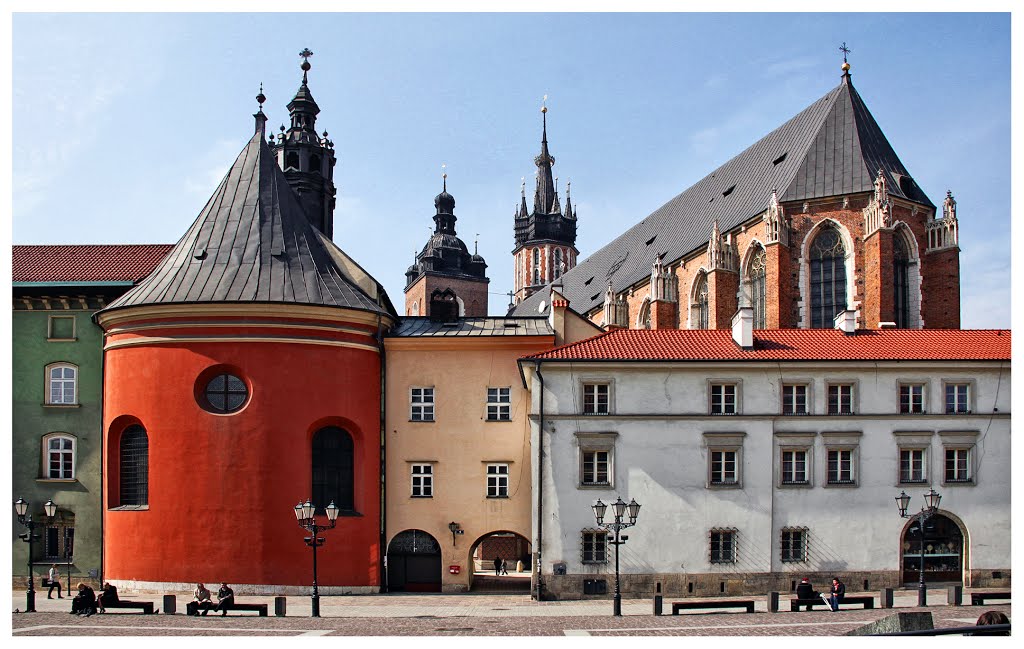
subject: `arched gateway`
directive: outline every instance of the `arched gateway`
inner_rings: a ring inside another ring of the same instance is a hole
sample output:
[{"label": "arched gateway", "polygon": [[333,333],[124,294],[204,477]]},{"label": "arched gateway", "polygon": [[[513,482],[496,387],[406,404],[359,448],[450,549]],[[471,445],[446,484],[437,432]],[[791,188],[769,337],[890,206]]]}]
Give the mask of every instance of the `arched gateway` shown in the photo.
[{"label": "arched gateway", "polygon": [[386,561],[387,569],[387,583],[388,591],[395,592],[407,591],[412,592],[441,592],[442,575],[441,570],[441,549],[437,540],[431,535],[421,530],[406,530],[396,535],[388,545]]},{"label": "arched gateway", "polygon": [[[937,584],[963,584],[965,557],[965,536],[957,522],[942,514],[936,514],[928,518],[924,526],[923,544],[924,578],[929,586]],[[922,553],[922,538],[919,521],[912,521],[904,528],[901,540],[901,579],[905,585],[914,585],[919,582]]]}]

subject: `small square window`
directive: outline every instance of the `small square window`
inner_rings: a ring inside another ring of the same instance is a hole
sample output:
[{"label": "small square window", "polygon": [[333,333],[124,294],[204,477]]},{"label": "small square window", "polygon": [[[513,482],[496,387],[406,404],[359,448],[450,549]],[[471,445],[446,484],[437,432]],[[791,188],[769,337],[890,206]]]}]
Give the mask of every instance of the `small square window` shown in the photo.
[{"label": "small square window", "polygon": [[899,387],[899,412],[902,414],[922,414],[925,412],[924,407],[924,384],[901,384]]},{"label": "small square window", "polygon": [[585,383],[583,386],[584,395],[583,414],[590,415],[605,415],[609,414],[609,384],[605,383]]},{"label": "small square window", "polygon": [[710,563],[736,563],[736,530],[710,530]]},{"label": "small square window", "polygon": [[487,498],[508,498],[509,473],[509,464],[487,464]]},{"label": "small square window", "polygon": [[606,486],[610,484],[610,452],[606,450],[584,450],[582,454],[581,484],[587,486]]},{"label": "small square window", "polygon": [[710,413],[713,415],[733,415],[737,414],[737,385],[733,383],[713,383],[710,387]]},{"label": "small square window", "polygon": [[832,384],[828,386],[828,414],[833,415],[848,415],[854,413],[853,402],[853,388],[852,384]]},{"label": "small square window", "polygon": [[945,410],[946,414],[970,414],[970,385],[967,383],[947,383],[945,386],[945,397],[946,401]]},{"label": "small square window", "polygon": [[809,483],[808,476],[808,452],[804,449],[799,450],[782,450],[782,485],[806,485]]},{"label": "small square window", "polygon": [[47,336],[48,340],[75,340],[76,336],[76,321],[75,316],[48,316],[48,331]]},{"label": "small square window", "polygon": [[854,463],[854,451],[851,449],[829,449],[827,452],[827,483],[836,485],[849,484],[855,484]]},{"label": "small square window", "polygon": [[712,450],[710,453],[710,464],[709,469],[710,477],[709,481],[711,485],[716,485],[721,486],[738,484],[738,469],[737,458],[738,454],[736,450]]},{"label": "small square window", "polygon": [[783,529],[781,533],[781,562],[805,562],[807,559],[807,530],[803,528],[792,528],[790,529]]},{"label": "small square window", "polygon": [[927,482],[926,464],[925,459],[926,453],[925,449],[900,449],[900,484],[918,484]]},{"label": "small square window", "polygon": [[510,421],[510,387],[489,387],[487,390],[487,421]]},{"label": "small square window", "polygon": [[607,563],[607,532],[602,530],[584,530],[581,535],[581,558],[583,563]]},{"label": "small square window", "polygon": [[433,495],[433,473],[431,464],[413,464],[411,467],[411,496],[418,498],[431,498]]},{"label": "small square window", "polygon": [[785,415],[803,415],[808,414],[807,403],[807,385],[803,384],[788,384],[783,386],[783,392],[782,413]]},{"label": "small square window", "polygon": [[434,421],[434,388],[430,387],[415,387],[411,389],[411,409],[410,420],[413,421],[429,422]]},{"label": "small square window", "polygon": [[973,481],[970,462],[971,458],[971,448],[945,448],[945,483],[969,483]]}]

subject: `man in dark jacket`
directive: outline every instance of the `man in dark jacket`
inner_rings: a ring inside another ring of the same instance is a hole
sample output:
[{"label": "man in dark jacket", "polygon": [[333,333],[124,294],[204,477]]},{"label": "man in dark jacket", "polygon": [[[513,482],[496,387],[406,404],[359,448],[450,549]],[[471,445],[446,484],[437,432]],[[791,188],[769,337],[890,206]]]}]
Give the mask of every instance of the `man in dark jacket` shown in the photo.
[{"label": "man in dark jacket", "polygon": [[819,595],[814,589],[808,578],[803,577],[797,587],[796,592],[798,599],[816,599]]},{"label": "man in dark jacket", "polygon": [[95,612],[96,606],[96,598],[94,590],[86,584],[80,582],[78,585],[78,595],[73,598],[71,614],[90,616]]},{"label": "man in dark jacket", "polygon": [[227,611],[234,603],[234,597],[233,590],[229,587],[227,583],[222,583],[222,585],[218,591],[218,603],[216,609],[222,611],[222,616],[226,616]]},{"label": "man in dark jacket", "polygon": [[831,590],[831,594],[827,599],[823,593],[822,597],[829,605],[831,610],[834,612],[839,611],[838,606],[843,600],[845,596],[845,586],[838,578],[833,577]]}]

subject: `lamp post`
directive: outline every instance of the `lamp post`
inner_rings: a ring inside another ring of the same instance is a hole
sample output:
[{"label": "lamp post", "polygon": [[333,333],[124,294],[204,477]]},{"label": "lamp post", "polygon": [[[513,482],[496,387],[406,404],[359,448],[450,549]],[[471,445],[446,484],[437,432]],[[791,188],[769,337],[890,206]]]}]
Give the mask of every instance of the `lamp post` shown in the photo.
[{"label": "lamp post", "polygon": [[907,518],[917,521],[920,535],[920,561],[919,572],[918,605],[922,607],[927,606],[927,597],[924,573],[925,549],[925,543],[924,528],[926,520],[937,512],[941,498],[939,493],[931,488],[924,496],[925,504],[917,514],[907,514],[911,497],[901,490],[901,494],[895,498],[901,518]]},{"label": "lamp post", "polygon": [[321,525],[316,522],[315,515],[315,507],[308,498],[305,503],[299,503],[293,508],[298,524],[304,529],[310,532],[311,536],[304,539],[306,544],[312,548],[313,558],[312,605],[311,617],[320,617],[319,596],[317,581],[317,547],[323,544],[325,539],[319,536],[320,532],[335,527],[339,509],[332,501],[325,509],[329,524]]},{"label": "lamp post", "polygon": [[[27,528],[28,532],[18,535],[21,539],[29,544],[28,553],[28,588],[26,594],[26,612],[36,612],[35,605],[35,594],[32,561],[32,546],[34,540],[40,538],[35,532],[35,528],[43,524],[33,520],[32,515],[28,514],[29,503],[20,497],[14,504],[18,522]],[[58,506],[49,499],[44,505],[45,515],[48,519],[52,518]]]},{"label": "lamp post", "polygon": [[[620,566],[619,561],[619,546],[627,541],[629,537],[619,535],[621,530],[635,525],[641,505],[632,498],[629,504],[622,501],[621,497],[617,497],[617,501],[612,504],[614,520],[607,523],[603,521],[608,506],[599,499],[592,507],[595,515],[597,526],[602,529],[608,530],[614,533],[614,540],[609,542],[615,547],[615,589],[613,599],[613,616],[621,616]],[[625,522],[622,518],[628,513],[629,521]]]}]

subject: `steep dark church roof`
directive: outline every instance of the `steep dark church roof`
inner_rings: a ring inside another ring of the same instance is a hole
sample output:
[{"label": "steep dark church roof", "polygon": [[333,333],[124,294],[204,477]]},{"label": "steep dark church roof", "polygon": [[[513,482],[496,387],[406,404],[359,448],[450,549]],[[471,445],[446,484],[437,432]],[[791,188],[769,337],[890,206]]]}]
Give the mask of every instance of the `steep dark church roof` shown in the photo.
[{"label": "steep dark church roof", "polygon": [[[850,80],[849,74],[844,74],[841,83],[813,104],[642,220],[562,276],[562,292],[576,312],[585,313],[601,305],[609,280],[617,292],[649,276],[655,256],[663,255],[667,263],[706,246],[715,220],[719,221],[722,231],[730,230],[767,209],[773,188],[781,201],[799,201],[874,190],[873,182],[880,168],[886,179],[890,195],[935,208],[900,161]],[[545,287],[518,305],[511,313],[524,316],[544,311],[550,306],[550,287]]]},{"label": "steep dark church roof", "polygon": [[264,139],[262,126],[266,116],[259,112],[256,131],[193,224],[169,254],[142,283],[111,304],[106,310],[153,304],[208,303],[283,303],[352,308],[392,316],[396,313],[381,286],[328,239],[311,226],[297,198]]}]

